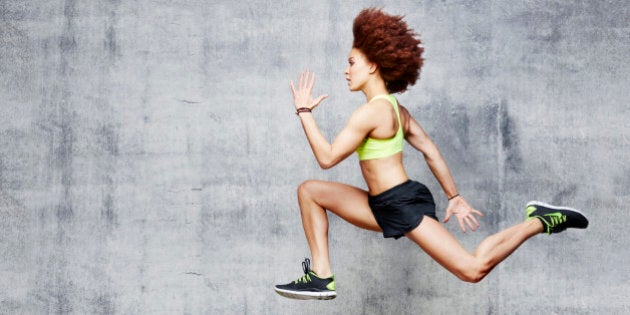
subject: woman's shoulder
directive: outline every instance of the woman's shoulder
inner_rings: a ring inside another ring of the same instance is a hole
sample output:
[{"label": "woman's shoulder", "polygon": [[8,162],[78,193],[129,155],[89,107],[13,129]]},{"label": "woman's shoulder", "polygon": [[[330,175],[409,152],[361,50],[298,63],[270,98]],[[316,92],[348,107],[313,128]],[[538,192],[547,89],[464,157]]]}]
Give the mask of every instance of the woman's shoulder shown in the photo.
[{"label": "woman's shoulder", "polygon": [[364,103],[356,108],[353,113],[358,114],[373,114],[377,113],[382,110],[382,106],[383,102],[387,102],[388,101],[380,100],[372,100],[374,101]]},{"label": "woman's shoulder", "polygon": [[393,105],[388,99],[382,98],[372,100],[371,101],[360,106],[358,109],[373,113],[379,113],[383,114],[391,111],[392,109],[392,105]]},{"label": "woman's shoulder", "polygon": [[409,124],[410,118],[412,118],[410,113],[409,112],[406,107],[399,103],[398,104],[398,105],[401,121],[403,125],[403,130],[405,134],[407,134],[409,129]]},{"label": "woman's shoulder", "polygon": [[360,125],[367,129],[374,129],[381,123],[381,119],[384,114],[383,108],[379,105],[375,104],[376,100],[362,104],[355,109],[350,116],[349,123],[356,126]]},{"label": "woman's shoulder", "polygon": [[407,108],[401,104],[399,103],[398,102],[398,107],[401,115],[403,115],[403,114],[407,116],[411,115],[410,114]]}]

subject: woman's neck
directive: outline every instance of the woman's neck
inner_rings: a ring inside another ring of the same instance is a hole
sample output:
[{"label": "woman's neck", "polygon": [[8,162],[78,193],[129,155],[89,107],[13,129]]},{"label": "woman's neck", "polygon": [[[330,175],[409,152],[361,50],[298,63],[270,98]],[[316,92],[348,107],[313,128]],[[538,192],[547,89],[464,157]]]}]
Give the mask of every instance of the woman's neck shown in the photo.
[{"label": "woman's neck", "polygon": [[378,95],[389,94],[389,93],[385,85],[385,83],[382,79],[378,78],[373,80],[368,81],[366,85],[362,90],[368,102],[374,97]]}]

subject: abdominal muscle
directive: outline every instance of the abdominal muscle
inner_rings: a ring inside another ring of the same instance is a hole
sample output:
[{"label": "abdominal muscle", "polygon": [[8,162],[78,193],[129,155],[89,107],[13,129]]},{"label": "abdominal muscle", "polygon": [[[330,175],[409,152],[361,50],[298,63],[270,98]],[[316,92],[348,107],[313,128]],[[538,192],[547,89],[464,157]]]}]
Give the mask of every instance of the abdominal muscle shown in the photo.
[{"label": "abdominal muscle", "polygon": [[401,152],[389,157],[379,159],[360,161],[360,165],[363,176],[366,182],[371,196],[375,196],[392,188],[407,181],[408,177],[402,163],[402,152]]}]

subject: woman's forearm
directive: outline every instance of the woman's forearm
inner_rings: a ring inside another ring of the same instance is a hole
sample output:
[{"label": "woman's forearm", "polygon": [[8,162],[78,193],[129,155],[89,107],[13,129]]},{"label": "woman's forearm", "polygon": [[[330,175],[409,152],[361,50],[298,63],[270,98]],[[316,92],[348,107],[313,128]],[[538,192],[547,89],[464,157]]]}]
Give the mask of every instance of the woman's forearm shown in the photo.
[{"label": "woman's forearm", "polygon": [[323,135],[319,129],[311,113],[300,113],[299,115],[306,136],[310,146],[318,163],[323,169],[327,169],[332,166],[331,145]]},{"label": "woman's forearm", "polygon": [[430,148],[423,153],[427,164],[434,175],[440,184],[445,193],[447,198],[451,198],[457,195],[458,191],[455,183],[448,167],[445,160],[436,146],[433,143]]}]

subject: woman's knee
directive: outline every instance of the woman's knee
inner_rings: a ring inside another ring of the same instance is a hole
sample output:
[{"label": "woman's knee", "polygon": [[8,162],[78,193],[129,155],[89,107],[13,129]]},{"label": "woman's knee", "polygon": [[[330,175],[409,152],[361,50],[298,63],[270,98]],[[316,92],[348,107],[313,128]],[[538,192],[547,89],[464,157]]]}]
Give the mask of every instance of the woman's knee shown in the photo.
[{"label": "woman's knee", "polygon": [[298,186],[297,192],[298,194],[298,198],[303,199],[307,198],[308,199],[313,199],[322,184],[322,182],[321,181],[313,180],[306,180]]},{"label": "woman's knee", "polygon": [[477,283],[484,279],[486,275],[490,272],[491,269],[488,264],[483,262],[477,261],[475,263],[469,264],[465,266],[461,266],[455,275],[463,281],[473,283]]},{"label": "woman's knee", "polygon": [[313,184],[312,182],[314,181],[310,180],[308,180],[303,182],[299,185],[297,190],[298,196],[305,196],[309,194],[312,189]]}]

